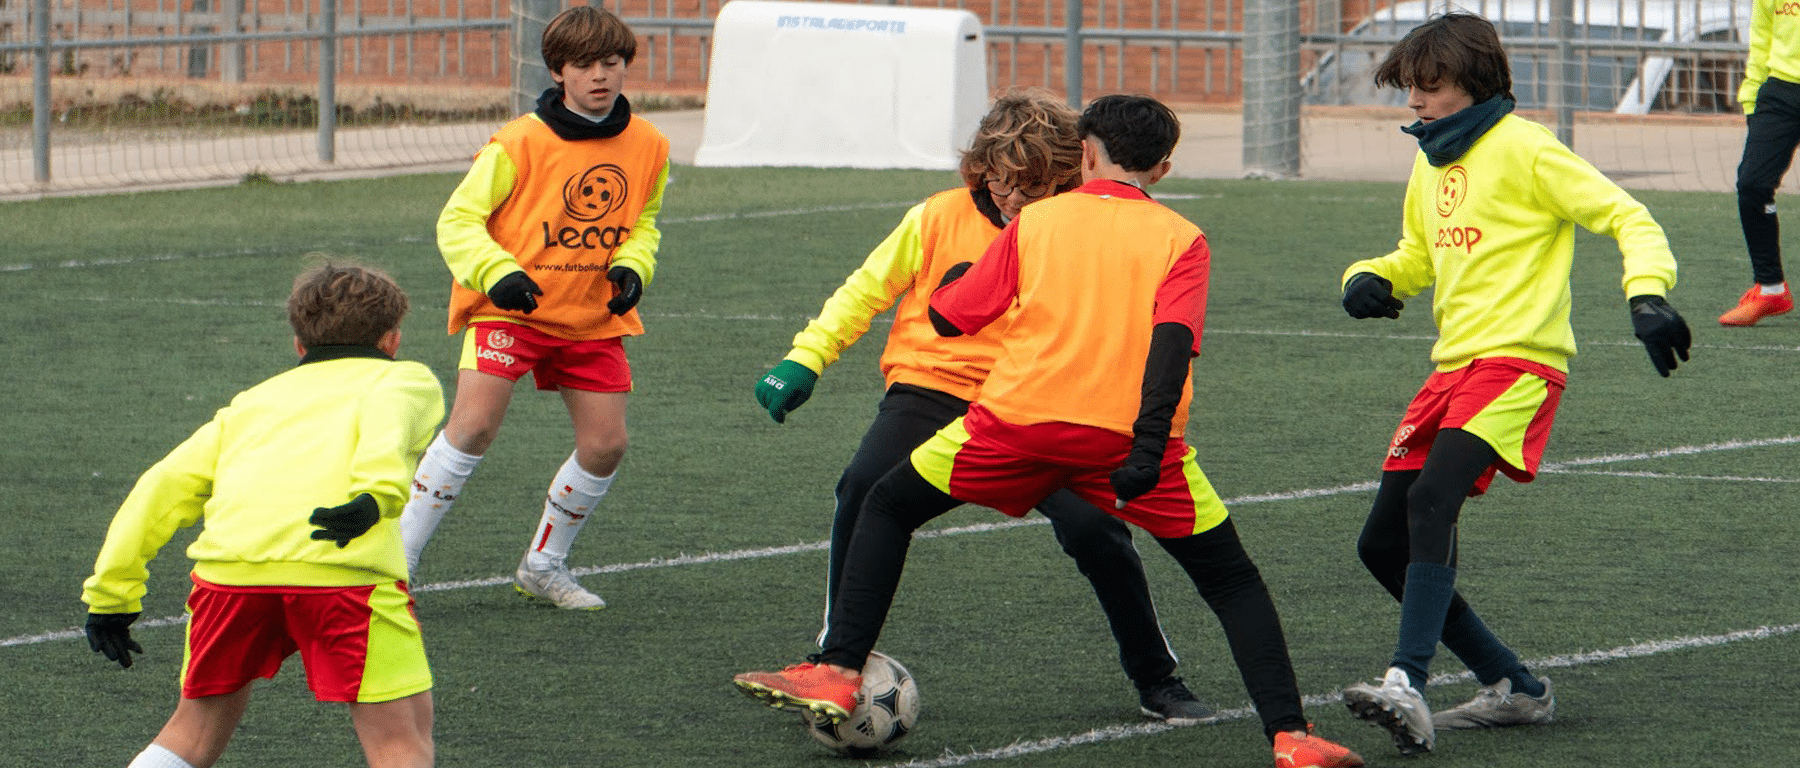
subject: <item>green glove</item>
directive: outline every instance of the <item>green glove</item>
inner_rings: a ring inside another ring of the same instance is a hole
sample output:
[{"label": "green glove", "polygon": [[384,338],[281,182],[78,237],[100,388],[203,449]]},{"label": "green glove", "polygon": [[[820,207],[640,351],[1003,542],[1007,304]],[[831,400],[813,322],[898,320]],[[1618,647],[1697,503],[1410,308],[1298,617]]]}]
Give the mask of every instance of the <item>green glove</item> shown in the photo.
[{"label": "green glove", "polygon": [[774,421],[783,424],[788,413],[799,408],[810,396],[819,376],[801,363],[789,360],[784,360],[764,375],[756,384],[755,393],[758,403],[767,410]]}]

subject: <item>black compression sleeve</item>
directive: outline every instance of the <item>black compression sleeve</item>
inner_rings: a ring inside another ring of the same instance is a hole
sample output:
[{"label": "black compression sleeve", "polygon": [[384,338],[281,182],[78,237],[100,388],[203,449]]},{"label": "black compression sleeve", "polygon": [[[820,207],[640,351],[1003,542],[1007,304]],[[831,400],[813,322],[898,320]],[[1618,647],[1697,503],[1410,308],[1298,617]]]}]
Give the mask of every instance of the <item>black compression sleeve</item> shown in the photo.
[{"label": "black compression sleeve", "polygon": [[1139,414],[1133,425],[1134,439],[1133,452],[1154,451],[1150,454],[1159,458],[1170,436],[1172,420],[1189,377],[1193,332],[1187,325],[1172,322],[1159,324],[1154,327],[1143,376]]}]

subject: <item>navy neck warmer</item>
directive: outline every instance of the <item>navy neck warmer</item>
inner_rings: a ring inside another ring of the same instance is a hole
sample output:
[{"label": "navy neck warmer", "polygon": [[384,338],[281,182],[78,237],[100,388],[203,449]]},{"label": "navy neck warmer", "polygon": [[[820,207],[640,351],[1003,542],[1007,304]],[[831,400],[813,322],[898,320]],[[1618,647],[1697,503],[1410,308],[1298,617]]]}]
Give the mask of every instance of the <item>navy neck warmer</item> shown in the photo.
[{"label": "navy neck warmer", "polygon": [[1456,161],[1465,154],[1472,145],[1503,117],[1514,109],[1515,101],[1502,95],[1497,95],[1483,102],[1473,105],[1447,117],[1428,122],[1419,121],[1400,130],[1417,138],[1421,149],[1432,166],[1441,167]]}]

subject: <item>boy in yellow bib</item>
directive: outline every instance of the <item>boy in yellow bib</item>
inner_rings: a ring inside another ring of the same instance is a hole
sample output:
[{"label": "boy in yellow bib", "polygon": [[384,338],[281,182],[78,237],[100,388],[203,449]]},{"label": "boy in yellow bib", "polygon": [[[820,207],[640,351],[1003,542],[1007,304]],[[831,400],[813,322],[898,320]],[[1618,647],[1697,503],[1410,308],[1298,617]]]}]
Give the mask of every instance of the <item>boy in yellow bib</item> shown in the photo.
[{"label": "boy in yellow bib", "polygon": [[[1352,264],[1343,274],[1343,307],[1353,318],[1398,317],[1405,299],[1435,286],[1432,314],[1440,333],[1430,356],[1437,366],[1407,410],[1389,446],[1374,503],[1358,542],[1359,557],[1378,582],[1402,603],[1396,653],[1382,682],[1349,685],[1343,699],[1355,715],[1387,728],[1403,755],[1432,749],[1437,728],[1476,728],[1548,722],[1556,706],[1548,679],[1535,676],[1485,626],[1455,589],[1458,515],[1465,497],[1484,493],[1496,471],[1528,483],[1536,474],[1576,347],[1569,317],[1574,225],[1616,238],[1625,263],[1622,283],[1635,333],[1662,377],[1688,358],[1690,330],[1664,297],[1676,281],[1676,265],[1662,230],[1640,203],[1563,145],[1544,127],[1513,115],[1509,62],[1491,23],[1478,16],[1453,12],[1416,27],[1394,48],[1375,74],[1378,84],[1405,89],[1419,121],[1403,130],[1420,141],[1403,207],[1403,235],[1395,252]],[[1440,640],[1467,665],[1484,687],[1474,700],[1433,717],[1423,697],[1430,661]]]},{"label": "boy in yellow bib", "polygon": [[90,609],[86,630],[92,648],[126,668],[142,650],[128,630],[142,610],[148,563],[178,529],[205,522],[186,554],[194,560],[180,702],[166,725],[129,768],[206,768],[219,760],[248,704],[253,680],[273,677],[287,656],[299,652],[316,699],[346,702],[371,767],[420,768],[433,764],[431,675],[409,593],[396,518],[406,498],[414,464],[443,415],[442,389],[421,363],[394,360],[408,298],[387,276],[363,268],[325,265],[300,275],[287,305],[300,365],[237,395],[218,415],[143,474],[115,516],[81,597]]}]

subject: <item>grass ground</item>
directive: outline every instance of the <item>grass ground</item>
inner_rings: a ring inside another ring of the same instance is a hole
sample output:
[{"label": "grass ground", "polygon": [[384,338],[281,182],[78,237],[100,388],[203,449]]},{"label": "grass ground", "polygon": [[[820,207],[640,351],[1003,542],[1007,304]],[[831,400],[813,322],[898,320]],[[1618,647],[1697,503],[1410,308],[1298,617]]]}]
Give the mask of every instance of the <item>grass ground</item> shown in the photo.
[{"label": "grass ground", "polygon": [[[1630,333],[1611,242],[1583,234],[1573,282],[1578,356],[1542,477],[1529,487],[1503,482],[1464,509],[1462,587],[1496,630],[1559,686],[1558,722],[1532,730],[1444,734],[1434,755],[1401,761],[1380,731],[1352,720],[1333,696],[1345,683],[1378,676],[1389,654],[1397,610],[1356,564],[1352,548],[1389,431],[1426,371],[1432,330],[1423,296],[1397,322],[1349,320],[1337,305],[1337,276],[1349,262],[1393,247],[1401,188],[1386,184],[1167,180],[1156,192],[1207,230],[1215,253],[1214,284],[1189,436],[1274,591],[1317,727],[1382,766],[1736,765],[1785,759],[1797,728],[1783,681],[1800,662],[1800,604],[1790,590],[1800,523],[1785,507],[1800,476],[1800,432],[1788,417],[1800,322],[1787,316],[1747,330],[1716,326],[1747,275],[1728,194],[1643,194],[1682,260],[1682,283],[1670,297],[1695,329],[1694,360],[1661,380]],[[678,168],[668,193],[661,268],[641,307],[650,332],[629,345],[638,384],[630,412],[633,445],[617,484],[571,558],[612,607],[593,614],[538,609],[504,585],[535,523],[544,483],[571,446],[557,399],[520,390],[498,442],[428,551],[418,606],[435,672],[440,765],[839,766],[787,716],[758,707],[729,685],[732,673],[797,661],[815,634],[832,487],[880,396],[880,325],[825,375],[813,399],[779,426],[757,408],[750,390],[819,305],[913,202],[956,181],[942,172]],[[432,241],[432,222],[455,177],[419,176],[0,204],[7,245],[0,252],[0,390],[12,406],[0,452],[0,561],[0,765],[122,766],[158,729],[175,702],[187,534],[156,560],[139,638],[149,652],[128,672],[101,662],[79,637],[79,590],[111,515],[139,474],[237,392],[293,364],[281,304],[308,251],[350,255],[393,272],[415,299],[402,351],[452,382],[457,341],[442,332],[448,280]],[[1173,563],[1145,541],[1145,558],[1166,628],[1193,689],[1232,715],[1219,724],[1173,729],[1143,724],[1090,591],[1042,525],[971,507],[943,517],[915,551],[881,647],[918,676],[925,708],[918,730],[877,765],[1267,765],[1269,757],[1215,622]],[[260,689],[223,766],[359,764],[343,709],[311,702],[297,663]],[[1432,702],[1447,705],[1473,692],[1454,659],[1440,656]]]}]

